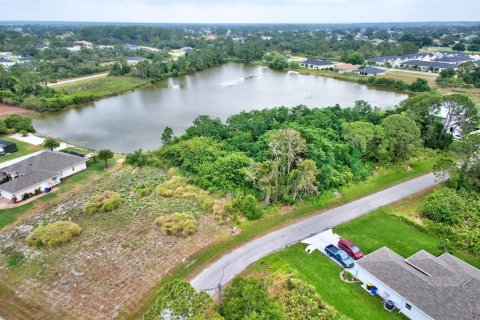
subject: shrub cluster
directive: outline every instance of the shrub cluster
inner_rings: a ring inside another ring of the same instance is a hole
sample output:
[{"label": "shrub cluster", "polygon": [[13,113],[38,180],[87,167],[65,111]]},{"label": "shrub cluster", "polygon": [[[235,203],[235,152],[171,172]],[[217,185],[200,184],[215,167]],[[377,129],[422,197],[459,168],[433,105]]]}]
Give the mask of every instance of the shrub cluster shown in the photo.
[{"label": "shrub cluster", "polygon": [[197,187],[190,185],[185,177],[178,176],[174,176],[162,184],[161,184],[156,187],[156,193],[161,196],[166,197],[170,197],[184,199],[190,199],[194,200],[199,204],[200,208],[206,212],[211,213],[213,208],[214,202],[212,198],[207,191]]},{"label": "shrub cluster", "polygon": [[159,217],[154,221],[161,229],[162,233],[169,235],[173,235],[177,236],[186,237],[196,232],[198,228],[195,218],[190,215],[186,213],[176,213],[168,215]]},{"label": "shrub cluster", "polygon": [[143,197],[148,195],[152,193],[154,189],[154,187],[152,184],[148,183],[147,184],[143,184],[136,187],[135,190],[137,196],[139,197]]},{"label": "shrub cluster", "polygon": [[45,226],[41,226],[34,229],[32,233],[27,237],[27,242],[30,246],[41,247],[53,247],[70,242],[73,237],[79,235],[82,230],[78,225],[72,222],[66,221],[58,221],[52,223]]},{"label": "shrub cluster", "polygon": [[84,212],[91,214],[99,212],[107,212],[112,211],[118,208],[121,204],[121,198],[119,194],[115,192],[111,191],[106,191],[92,197],[86,204],[84,207]]}]

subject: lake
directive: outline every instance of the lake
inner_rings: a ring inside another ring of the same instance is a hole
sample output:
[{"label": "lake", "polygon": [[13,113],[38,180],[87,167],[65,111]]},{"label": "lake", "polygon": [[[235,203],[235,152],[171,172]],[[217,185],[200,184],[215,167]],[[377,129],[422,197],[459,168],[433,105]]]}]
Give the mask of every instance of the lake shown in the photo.
[{"label": "lake", "polygon": [[197,116],[204,114],[225,120],[231,115],[245,110],[260,109],[281,106],[295,106],[301,104],[311,107],[323,107],[338,104],[344,107],[352,107],[357,100],[367,100],[374,106],[384,109],[391,108],[407,97],[403,94],[372,89],[360,84],[318,76],[282,72],[256,65],[236,63],[230,63],[193,74],[164,80],[146,88],[138,89],[132,92],[104,99],[85,106],[71,107],[58,112],[45,114],[34,120],[34,127],[42,134],[57,137],[68,142],[92,149],[109,148],[116,152],[130,152],[137,149],[150,150],[157,148],[161,145],[160,135],[166,126],[171,127],[176,135],[181,135]]}]

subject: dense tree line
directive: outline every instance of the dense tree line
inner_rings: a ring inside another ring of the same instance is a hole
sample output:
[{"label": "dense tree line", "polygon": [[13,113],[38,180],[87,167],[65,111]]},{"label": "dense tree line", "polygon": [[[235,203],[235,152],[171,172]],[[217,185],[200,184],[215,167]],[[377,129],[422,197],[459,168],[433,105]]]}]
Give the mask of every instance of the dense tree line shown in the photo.
[{"label": "dense tree line", "polygon": [[435,80],[438,84],[443,86],[462,87],[475,87],[480,88],[480,66],[478,66],[473,62],[469,61],[459,65],[455,71],[453,68],[448,68],[441,71],[439,77]]},{"label": "dense tree line", "polygon": [[[245,112],[230,116],[226,122],[204,116],[199,116],[181,137],[173,137],[168,127],[165,132],[164,147],[149,154],[136,153],[135,157],[144,161],[179,168],[199,186],[216,193],[236,195],[240,200],[251,194],[265,207],[276,203],[292,203],[347,184],[365,179],[375,166],[406,160],[424,147],[446,150],[452,142],[452,136],[446,129],[453,125],[458,126],[465,135],[472,131],[478,120],[476,107],[471,100],[461,95],[440,96],[428,93],[407,99],[396,109],[384,112],[376,111],[366,101],[358,101],[353,108],[332,107],[311,109],[304,106],[289,108],[283,107]],[[448,123],[438,115],[445,111],[456,116]],[[252,212],[252,217],[258,216]]]}]

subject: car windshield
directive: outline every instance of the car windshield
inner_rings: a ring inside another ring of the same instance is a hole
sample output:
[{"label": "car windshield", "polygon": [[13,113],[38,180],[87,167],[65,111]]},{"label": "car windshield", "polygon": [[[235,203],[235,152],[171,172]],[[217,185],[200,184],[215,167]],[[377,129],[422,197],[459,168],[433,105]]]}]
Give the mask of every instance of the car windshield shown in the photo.
[{"label": "car windshield", "polygon": [[349,258],[349,256],[345,253],[347,252],[341,251],[339,253],[340,257],[344,260]]},{"label": "car windshield", "polygon": [[353,253],[357,253],[361,251],[360,250],[358,247],[354,246],[352,248],[351,246],[351,250]]}]

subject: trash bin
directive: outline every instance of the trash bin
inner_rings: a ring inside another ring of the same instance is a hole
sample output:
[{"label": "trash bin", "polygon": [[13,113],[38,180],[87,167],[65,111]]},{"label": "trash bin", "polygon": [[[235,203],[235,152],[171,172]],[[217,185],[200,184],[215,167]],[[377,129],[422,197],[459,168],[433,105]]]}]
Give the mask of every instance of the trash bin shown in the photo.
[{"label": "trash bin", "polygon": [[45,192],[48,193],[51,191],[51,188],[47,188],[49,187],[45,188]]},{"label": "trash bin", "polygon": [[370,288],[370,291],[371,295],[376,295],[377,291],[377,287],[373,286]]}]

